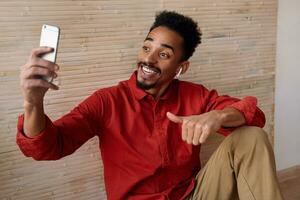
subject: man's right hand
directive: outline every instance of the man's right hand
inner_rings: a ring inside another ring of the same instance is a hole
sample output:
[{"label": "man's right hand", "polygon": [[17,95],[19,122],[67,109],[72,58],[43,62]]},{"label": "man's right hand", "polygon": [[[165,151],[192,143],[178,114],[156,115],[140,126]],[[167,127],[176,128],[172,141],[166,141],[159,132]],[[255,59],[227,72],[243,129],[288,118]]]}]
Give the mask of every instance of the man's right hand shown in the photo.
[{"label": "man's right hand", "polygon": [[42,78],[44,76],[50,76],[54,78],[58,77],[56,72],[59,68],[59,66],[53,63],[40,58],[41,55],[51,52],[53,49],[45,47],[41,47],[33,50],[26,64],[22,67],[20,75],[20,79],[21,87],[24,98],[24,125],[23,130],[25,134],[29,137],[33,137],[40,133],[44,129],[45,125],[45,117],[43,105],[43,101],[45,94],[49,88],[56,90],[59,88],[55,85],[47,81]]},{"label": "man's right hand", "polygon": [[48,61],[39,57],[46,53],[53,51],[53,49],[46,47],[38,47],[40,48],[33,49],[26,64],[21,68],[20,78],[20,82],[24,99],[24,105],[28,104],[34,106],[43,104],[43,99],[45,94],[49,88],[56,90],[58,90],[58,86],[54,85],[54,84],[47,81],[42,78],[44,76],[50,76],[54,78],[58,77],[56,72],[60,67],[54,63]]}]

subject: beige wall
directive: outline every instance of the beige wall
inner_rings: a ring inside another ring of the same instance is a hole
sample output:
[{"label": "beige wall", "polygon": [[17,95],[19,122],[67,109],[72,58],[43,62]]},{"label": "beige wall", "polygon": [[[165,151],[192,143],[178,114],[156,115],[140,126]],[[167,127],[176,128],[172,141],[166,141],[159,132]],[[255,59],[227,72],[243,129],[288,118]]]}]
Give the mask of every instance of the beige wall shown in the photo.
[{"label": "beige wall", "polygon": [[275,132],[276,136],[275,141],[275,152],[278,168],[282,169],[298,165],[300,165],[300,155],[299,157],[300,147],[299,123],[300,117],[300,96],[299,92],[300,88],[300,52],[300,15],[299,11],[300,5],[300,0],[291,0],[289,1],[279,0],[278,13],[278,26],[277,49],[276,85],[275,106]]},{"label": "beige wall", "polygon": [[[115,84],[120,80],[127,79],[134,69],[136,54],[145,35],[154,18],[155,11],[166,9],[177,10],[192,17],[198,21],[203,33],[203,43],[198,49],[191,60],[192,68],[183,78],[194,82],[201,83],[210,88],[217,88],[221,94],[228,94],[239,97],[247,95],[258,96],[259,104],[266,114],[267,122],[265,128],[272,137],[273,127],[275,36],[276,32],[276,12],[277,4],[276,0],[254,0],[250,2],[239,0],[189,0],[185,1],[167,0],[128,1],[118,0],[91,1],[57,0],[42,1],[26,0],[6,0],[0,2],[0,148],[0,198],[25,199],[103,199],[105,195],[102,179],[102,166],[97,147],[97,138],[92,139],[74,154],[61,160],[53,162],[37,162],[23,156],[15,143],[16,121],[18,116],[22,111],[22,98],[19,87],[19,69],[25,62],[32,48],[38,46],[40,30],[43,23],[54,24],[61,26],[61,37],[57,61],[61,68],[58,80],[60,91],[50,91],[45,98],[46,111],[53,120],[61,116],[98,88],[104,87]],[[205,148],[208,152],[215,147],[213,142]]]}]

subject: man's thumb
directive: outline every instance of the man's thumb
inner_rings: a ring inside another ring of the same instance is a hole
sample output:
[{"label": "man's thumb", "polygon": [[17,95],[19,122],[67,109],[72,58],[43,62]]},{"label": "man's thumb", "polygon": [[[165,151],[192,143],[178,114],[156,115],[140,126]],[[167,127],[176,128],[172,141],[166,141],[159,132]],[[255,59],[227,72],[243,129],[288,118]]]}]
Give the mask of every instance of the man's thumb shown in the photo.
[{"label": "man's thumb", "polygon": [[170,121],[171,120],[172,122],[179,123],[183,123],[183,121],[182,117],[174,115],[174,114],[170,112],[166,112],[168,113],[166,114]]}]

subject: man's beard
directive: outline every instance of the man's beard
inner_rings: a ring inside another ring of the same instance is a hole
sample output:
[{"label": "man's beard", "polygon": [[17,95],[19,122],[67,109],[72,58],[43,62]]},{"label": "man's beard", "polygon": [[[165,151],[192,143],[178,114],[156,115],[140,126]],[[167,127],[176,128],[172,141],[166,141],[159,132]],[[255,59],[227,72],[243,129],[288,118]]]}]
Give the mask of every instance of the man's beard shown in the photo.
[{"label": "man's beard", "polygon": [[[140,61],[136,64],[139,66],[141,71],[143,71],[142,66],[143,65],[147,66],[158,73],[161,74],[161,70],[152,63],[144,62],[145,61]],[[148,90],[154,88],[156,85],[156,83],[149,84],[139,81],[137,77],[136,83],[137,87],[144,90]]]},{"label": "man's beard", "polygon": [[138,87],[144,90],[148,90],[154,88],[156,84],[157,83],[151,84],[147,84],[140,81],[136,80],[136,83],[137,87]]}]

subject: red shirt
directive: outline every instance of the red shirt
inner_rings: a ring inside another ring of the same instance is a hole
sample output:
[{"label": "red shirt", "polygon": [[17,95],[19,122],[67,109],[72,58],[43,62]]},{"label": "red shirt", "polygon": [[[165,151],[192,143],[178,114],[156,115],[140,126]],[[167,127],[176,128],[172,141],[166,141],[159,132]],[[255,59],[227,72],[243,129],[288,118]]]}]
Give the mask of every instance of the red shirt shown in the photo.
[{"label": "red shirt", "polygon": [[[227,96],[219,96],[215,90],[210,91],[201,85],[194,84],[189,82],[174,80],[163,96],[157,100],[136,86],[136,73],[134,73],[129,80],[121,82],[116,86],[98,90],[65,116],[53,122],[47,116],[45,129],[38,135],[33,138],[26,137],[23,132],[23,116],[19,117],[18,125],[17,142],[24,154],[38,160],[55,160],[72,153],[90,138],[98,136],[100,140],[100,148],[103,161],[105,185],[108,199],[114,200],[125,199],[146,200],[170,199],[174,200],[183,199],[193,190],[195,183],[195,176],[200,169],[200,161],[199,156],[200,146],[194,146],[181,141],[181,125],[172,122],[165,116],[168,111],[178,115],[185,116],[204,113],[216,109],[222,109],[229,106],[239,109],[244,115],[248,125],[264,127],[265,119],[263,112],[256,107],[256,97],[246,97],[241,100]],[[226,136],[230,133],[232,129],[219,129],[220,133]]]}]

